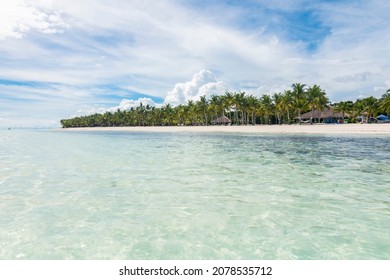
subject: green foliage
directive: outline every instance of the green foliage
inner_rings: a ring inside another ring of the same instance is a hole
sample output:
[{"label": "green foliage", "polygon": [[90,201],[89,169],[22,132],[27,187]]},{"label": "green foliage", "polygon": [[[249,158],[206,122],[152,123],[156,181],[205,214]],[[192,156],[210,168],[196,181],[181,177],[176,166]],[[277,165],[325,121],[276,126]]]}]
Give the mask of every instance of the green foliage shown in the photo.
[{"label": "green foliage", "polygon": [[[102,114],[97,114],[60,120],[62,127],[101,127],[124,126],[146,126],[209,125],[213,119],[226,115],[231,120],[232,125],[277,124],[289,124],[300,118],[303,113],[316,110],[322,110],[329,106],[329,100],[325,92],[318,85],[310,86],[300,83],[294,83],[291,88],[282,93],[266,94],[258,98],[252,95],[248,95],[244,92],[228,92],[220,96],[213,95],[208,101],[204,95],[197,101],[190,101],[186,104],[182,104],[174,107],[169,104],[165,104],[160,108],[142,104],[125,111],[106,112]],[[373,97],[351,101],[340,102],[334,105],[334,111],[342,113],[343,119],[346,115],[354,122],[358,116],[364,115],[366,121],[380,113],[390,113],[390,89],[379,100]]]},{"label": "green foliage", "polygon": [[380,103],[380,109],[382,112],[390,115],[390,89],[388,89],[386,93],[382,96]]}]

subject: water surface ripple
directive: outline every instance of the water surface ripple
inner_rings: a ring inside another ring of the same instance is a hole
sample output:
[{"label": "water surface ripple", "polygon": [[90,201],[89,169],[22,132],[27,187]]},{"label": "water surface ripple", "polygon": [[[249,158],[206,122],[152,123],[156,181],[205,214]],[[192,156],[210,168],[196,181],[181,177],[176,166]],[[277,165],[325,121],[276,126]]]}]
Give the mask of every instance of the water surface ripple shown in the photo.
[{"label": "water surface ripple", "polygon": [[390,259],[390,137],[327,136],[175,133],[81,132],[33,131],[0,131],[0,259]]}]

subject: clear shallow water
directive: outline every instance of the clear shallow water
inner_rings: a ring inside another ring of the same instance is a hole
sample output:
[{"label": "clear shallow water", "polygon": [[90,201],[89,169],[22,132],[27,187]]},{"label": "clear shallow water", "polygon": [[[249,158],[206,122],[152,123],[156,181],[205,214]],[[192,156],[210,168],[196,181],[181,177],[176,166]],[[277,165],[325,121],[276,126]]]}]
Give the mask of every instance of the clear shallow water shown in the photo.
[{"label": "clear shallow water", "polygon": [[390,137],[383,137],[252,135],[177,133],[58,132],[54,131],[0,131],[0,259],[390,259]]}]

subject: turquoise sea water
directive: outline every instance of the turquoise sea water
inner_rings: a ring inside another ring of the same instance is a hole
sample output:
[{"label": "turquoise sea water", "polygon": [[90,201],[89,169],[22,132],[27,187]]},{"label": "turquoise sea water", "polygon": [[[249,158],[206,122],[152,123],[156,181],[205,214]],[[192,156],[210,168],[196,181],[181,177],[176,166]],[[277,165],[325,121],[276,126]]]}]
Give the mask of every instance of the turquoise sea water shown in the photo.
[{"label": "turquoise sea water", "polygon": [[0,259],[390,259],[390,137],[269,135],[177,133],[77,132],[2,130],[0,134]]}]

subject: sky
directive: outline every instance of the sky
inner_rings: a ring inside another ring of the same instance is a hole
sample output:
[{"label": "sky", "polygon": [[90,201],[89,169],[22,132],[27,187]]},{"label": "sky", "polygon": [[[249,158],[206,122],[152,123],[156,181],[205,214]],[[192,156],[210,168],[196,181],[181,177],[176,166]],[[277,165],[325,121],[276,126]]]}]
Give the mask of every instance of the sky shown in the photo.
[{"label": "sky", "polygon": [[371,96],[380,97],[390,86],[390,2],[386,0],[289,0],[224,0],[28,0],[0,0],[0,127],[57,127],[61,119],[118,109],[127,109],[140,103],[156,106],[166,103],[176,105],[197,99],[204,95],[222,94],[227,91],[241,91],[258,96],[282,92],[296,82],[312,85],[319,84],[333,102]]}]

